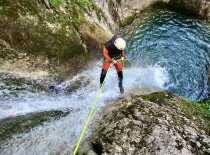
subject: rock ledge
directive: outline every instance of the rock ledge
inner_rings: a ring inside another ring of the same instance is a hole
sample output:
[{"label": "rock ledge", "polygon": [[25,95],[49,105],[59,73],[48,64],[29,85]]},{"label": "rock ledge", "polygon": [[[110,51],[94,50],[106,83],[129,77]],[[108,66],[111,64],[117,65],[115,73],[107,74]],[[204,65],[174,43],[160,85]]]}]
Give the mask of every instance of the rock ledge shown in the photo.
[{"label": "rock ledge", "polygon": [[208,134],[208,129],[198,110],[191,104],[179,97],[166,93],[156,93],[144,96],[138,95],[132,95],[126,99],[122,99],[116,103],[108,106],[105,109],[100,116],[94,126],[93,134],[92,135],[88,142],[89,147],[84,147],[79,154],[111,154],[109,155],[116,154],[136,155],[143,154],[161,155],[176,154],[182,155],[199,154],[210,154],[210,138]]}]

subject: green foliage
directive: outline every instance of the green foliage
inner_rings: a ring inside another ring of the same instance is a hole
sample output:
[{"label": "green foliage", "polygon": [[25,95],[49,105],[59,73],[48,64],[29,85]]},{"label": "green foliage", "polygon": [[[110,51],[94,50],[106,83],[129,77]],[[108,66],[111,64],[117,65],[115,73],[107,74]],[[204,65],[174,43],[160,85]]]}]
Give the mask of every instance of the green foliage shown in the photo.
[{"label": "green foliage", "polygon": [[62,4],[63,0],[49,0],[51,4],[55,7],[57,7]]}]

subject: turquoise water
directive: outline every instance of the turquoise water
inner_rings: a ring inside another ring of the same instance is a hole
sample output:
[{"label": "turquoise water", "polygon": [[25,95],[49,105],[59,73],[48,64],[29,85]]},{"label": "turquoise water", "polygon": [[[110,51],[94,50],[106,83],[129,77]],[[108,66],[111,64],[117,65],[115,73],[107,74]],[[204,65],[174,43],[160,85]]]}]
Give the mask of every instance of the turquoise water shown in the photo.
[{"label": "turquoise water", "polygon": [[142,15],[145,17],[143,19],[137,20],[130,26],[124,29],[124,33],[128,42],[128,58],[132,64],[139,65],[144,67],[149,66],[159,66],[163,68],[168,72],[169,80],[165,85],[165,89],[169,91],[185,97],[191,100],[200,100],[204,99],[208,97],[208,69],[210,57],[210,30],[209,26],[205,23],[196,19],[189,17],[184,16],[174,12],[165,10],[158,10],[156,11],[149,14],[151,15]]}]

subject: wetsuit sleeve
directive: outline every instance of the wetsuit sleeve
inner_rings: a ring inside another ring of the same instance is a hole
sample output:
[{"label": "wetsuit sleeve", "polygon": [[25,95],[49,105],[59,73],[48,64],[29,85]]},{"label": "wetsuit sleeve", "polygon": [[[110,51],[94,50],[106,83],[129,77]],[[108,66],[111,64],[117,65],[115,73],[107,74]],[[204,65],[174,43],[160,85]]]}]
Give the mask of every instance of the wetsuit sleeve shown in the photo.
[{"label": "wetsuit sleeve", "polygon": [[103,55],[105,58],[106,59],[109,61],[112,61],[112,58],[109,56],[108,51],[105,47],[103,50]]},{"label": "wetsuit sleeve", "polygon": [[122,50],[121,52],[121,56],[124,57],[125,57],[125,50]]}]

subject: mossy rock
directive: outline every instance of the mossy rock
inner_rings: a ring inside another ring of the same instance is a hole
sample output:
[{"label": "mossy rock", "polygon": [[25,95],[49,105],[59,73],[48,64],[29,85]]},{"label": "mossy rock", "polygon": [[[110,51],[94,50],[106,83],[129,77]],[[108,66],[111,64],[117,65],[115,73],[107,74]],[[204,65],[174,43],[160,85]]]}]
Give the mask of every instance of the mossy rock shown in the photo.
[{"label": "mossy rock", "polygon": [[[207,131],[210,130],[210,113],[208,110],[208,108],[209,104],[207,103],[205,104],[205,108],[199,103],[194,103],[185,99],[181,97],[176,97],[171,93],[159,92],[161,93],[155,93],[148,95],[141,96],[144,100],[159,104],[163,106],[167,106],[179,108],[185,115],[187,118],[196,120],[198,123],[198,125],[201,120],[205,121],[208,126],[204,125],[203,128],[205,128]],[[177,123],[181,121],[177,118],[174,119],[177,119]],[[202,122],[201,124],[203,124]]]},{"label": "mossy rock", "polygon": [[[74,57],[76,55],[80,55],[87,51],[79,32],[78,28],[84,21],[84,14],[91,5],[92,1],[88,0],[80,0],[76,2],[72,1],[60,0],[53,0],[48,2],[51,8],[47,8],[45,4],[46,1],[39,1],[33,0],[29,1],[25,0],[16,1],[12,2],[8,0],[2,0],[2,5],[0,23],[0,31],[1,33],[0,38],[11,46],[11,48],[31,53],[37,55],[45,55],[51,58],[60,58],[59,62],[60,61]],[[59,7],[53,7],[53,4],[59,2]],[[63,8],[64,10],[60,9]]]},{"label": "mossy rock", "polygon": [[107,107],[103,112],[98,114],[99,117],[94,126],[94,129],[92,135],[89,139],[88,143],[90,147],[89,148],[97,154],[146,154],[204,154],[209,152],[210,144],[209,137],[210,135],[207,130],[205,120],[197,108],[191,103],[178,96],[164,92],[156,93],[148,95],[140,95],[134,94],[119,100]]},{"label": "mossy rock", "polygon": [[169,93],[161,92],[159,93],[154,93],[150,95],[146,95],[142,96],[143,99],[149,101],[157,103],[166,103],[169,99],[173,98],[173,95]]},{"label": "mossy rock", "polygon": [[133,23],[133,22],[137,17],[138,16],[135,12],[134,14],[128,17],[127,17],[121,21],[120,22],[119,26],[122,28]]},{"label": "mossy rock", "polygon": [[80,26],[80,31],[86,43],[86,44],[90,49],[91,50],[95,49],[100,50],[103,48],[103,44],[112,37],[112,33],[108,31],[106,31],[100,27],[93,23],[90,23],[86,21],[85,23]]},{"label": "mossy rock", "polygon": [[12,137],[12,135],[19,134],[21,133],[30,131],[33,128],[46,122],[48,122],[52,120],[61,119],[59,118],[64,117],[70,113],[70,112],[55,111],[52,111],[48,112],[44,112],[28,114],[23,116],[18,116],[14,118],[7,118],[0,121],[0,138],[1,136],[0,142],[3,142],[7,139]]}]

